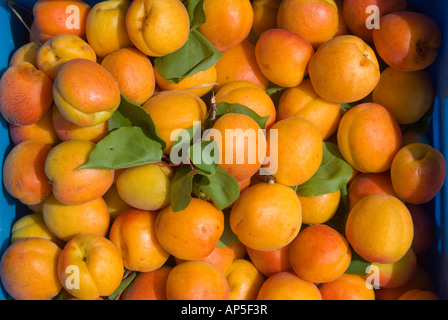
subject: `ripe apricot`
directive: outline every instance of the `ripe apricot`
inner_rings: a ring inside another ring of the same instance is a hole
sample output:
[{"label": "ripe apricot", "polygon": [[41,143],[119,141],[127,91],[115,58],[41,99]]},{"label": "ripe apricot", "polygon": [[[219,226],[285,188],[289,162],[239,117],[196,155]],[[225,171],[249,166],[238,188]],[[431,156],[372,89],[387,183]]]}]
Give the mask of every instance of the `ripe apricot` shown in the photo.
[{"label": "ripe apricot", "polygon": [[205,0],[204,5],[206,20],[198,29],[215,47],[218,50],[222,52],[227,50],[237,45],[247,38],[251,30],[253,21],[253,12],[250,0]]},{"label": "ripe apricot", "polygon": [[245,259],[235,259],[232,263],[226,274],[226,276],[229,288],[229,300],[256,300],[259,291],[266,278],[254,265],[253,263]]},{"label": "ripe apricot", "polygon": [[10,67],[14,65],[18,64],[21,62],[28,62],[32,64],[33,66],[37,67],[37,60],[36,62],[37,53],[40,47],[40,44],[36,42],[28,42],[20,47],[16,50],[14,51],[13,55],[12,55],[8,65]]},{"label": "ripe apricot", "polygon": [[200,260],[208,256],[214,249],[224,230],[224,217],[223,212],[219,210],[212,204],[204,200],[193,198],[188,206],[179,212],[173,211],[170,205],[161,210],[157,216],[155,227],[157,239],[164,249],[179,259],[188,260]]},{"label": "ripe apricot", "polygon": [[257,296],[257,300],[322,300],[322,297],[317,286],[313,283],[300,279],[297,275],[292,272],[278,272],[266,279],[259,291]]},{"label": "ripe apricot", "polygon": [[264,32],[268,30],[273,29],[277,27],[277,19],[278,9],[280,5],[281,1],[277,0],[253,0],[252,3],[252,8],[254,13],[254,17],[252,27],[252,32],[258,37]]},{"label": "ripe apricot", "polygon": [[368,287],[365,280],[361,275],[345,273],[334,280],[320,285],[319,289],[323,300],[375,300],[375,292],[373,287]]},{"label": "ripe apricot", "polygon": [[130,209],[132,209],[132,207],[123,200],[118,193],[117,187],[115,182],[108,190],[104,195],[103,198],[105,200],[108,207],[109,212],[111,220],[112,221],[122,213]]},{"label": "ripe apricot", "polygon": [[271,250],[258,250],[247,247],[247,253],[251,261],[254,265],[261,273],[267,277],[279,272],[293,271],[292,267],[290,263],[289,254],[291,243],[277,249]]},{"label": "ripe apricot", "polygon": [[45,224],[44,218],[42,213],[32,212],[34,213],[27,214],[13,223],[11,230],[11,235],[10,242],[11,244],[21,239],[28,238],[41,238],[49,240],[53,242],[61,248],[63,247],[64,242],[59,239],[53,234],[49,230]]},{"label": "ripe apricot", "polygon": [[341,153],[347,162],[359,172],[370,173],[380,173],[389,170],[395,156],[402,147],[402,134],[399,126],[396,120],[390,112],[381,105],[373,103],[362,103],[348,110],[343,116],[338,127],[337,136],[338,145]]},{"label": "ripe apricot", "polygon": [[168,265],[165,265],[153,271],[145,272],[139,272],[131,283],[124,291],[119,300],[167,300],[166,293],[166,284],[168,276],[172,269],[172,267]]},{"label": "ripe apricot", "polygon": [[52,192],[52,186],[49,179],[45,173],[45,163],[48,155],[52,149],[49,145],[33,140],[27,140],[15,146],[7,155],[3,167],[3,183],[7,192],[16,199],[27,205],[34,205],[43,202]]},{"label": "ripe apricot", "polygon": [[346,223],[345,230],[345,234],[348,241],[355,251],[367,261],[385,264],[393,263],[401,259],[407,252],[411,246],[414,234],[413,223],[412,218],[406,206],[396,197],[385,194],[378,193],[369,195],[359,200],[349,213]]},{"label": "ripe apricot", "polygon": [[303,197],[299,195],[299,199],[301,203],[302,207],[302,219],[304,224],[322,224],[328,222],[335,214],[339,206],[341,199],[341,194],[339,189],[338,191],[315,196]]},{"label": "ripe apricot", "polygon": [[186,262],[176,265],[171,271],[168,276],[166,284],[166,290],[167,300],[227,300],[229,295],[229,289],[227,280],[223,273],[213,266],[207,263],[200,261],[186,261]]},{"label": "ripe apricot", "polygon": [[264,183],[259,183],[245,190],[236,201],[232,207],[230,215],[230,225],[232,230],[246,247],[258,250],[274,250],[285,246],[291,242],[299,232],[302,222],[301,211],[301,205],[296,193],[289,187],[276,183],[272,184]]},{"label": "ripe apricot", "polygon": [[56,296],[62,289],[62,285],[58,278],[57,267],[61,249],[54,243],[48,239],[38,238],[27,238],[16,241],[7,248],[3,254],[0,263],[0,278],[3,286],[8,294],[16,300],[50,300]]}]

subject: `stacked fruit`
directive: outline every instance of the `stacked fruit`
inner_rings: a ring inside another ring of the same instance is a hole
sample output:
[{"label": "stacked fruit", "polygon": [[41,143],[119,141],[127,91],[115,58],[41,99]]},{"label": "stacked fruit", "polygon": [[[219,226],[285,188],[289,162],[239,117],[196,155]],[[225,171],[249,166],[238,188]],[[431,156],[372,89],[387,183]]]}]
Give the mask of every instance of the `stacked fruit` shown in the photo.
[{"label": "stacked fruit", "polygon": [[431,281],[418,259],[434,240],[434,226],[428,206],[443,186],[447,169],[443,155],[431,146],[426,134],[433,110],[436,86],[426,69],[436,61],[442,33],[431,18],[411,10],[405,0],[107,0],[91,6],[80,0],[38,0],[34,6],[29,42],[15,51],[0,83],[0,111],[8,126],[13,147],[6,156],[2,172],[5,191],[30,210],[20,214],[12,227],[10,244],[1,257],[0,272],[1,283],[12,299],[228,299],[232,300],[311,299],[438,299]]}]

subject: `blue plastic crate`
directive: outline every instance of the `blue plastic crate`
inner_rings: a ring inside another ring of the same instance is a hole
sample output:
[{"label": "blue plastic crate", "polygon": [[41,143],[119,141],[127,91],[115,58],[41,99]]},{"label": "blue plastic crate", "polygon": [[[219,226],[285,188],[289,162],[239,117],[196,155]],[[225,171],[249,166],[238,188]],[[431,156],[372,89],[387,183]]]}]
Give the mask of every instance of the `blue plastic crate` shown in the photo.
[{"label": "blue plastic crate", "polygon": [[[444,110],[448,105],[448,26],[445,18],[448,14],[448,0],[412,0],[408,2],[420,12],[428,15],[439,25],[443,35],[443,43],[437,61],[429,68],[437,87],[437,91],[430,133],[428,133],[431,144],[448,158],[448,128],[443,124],[448,123],[448,113]],[[446,184],[431,203],[434,213],[434,217],[437,230],[436,237],[433,246],[429,248],[424,257],[423,263],[433,280],[438,294],[444,300],[448,299],[448,241],[447,237],[448,229],[447,209],[448,195],[448,184]],[[5,71],[12,53],[18,48],[29,41],[27,30],[6,4],[6,0],[2,0],[0,7],[0,37],[1,41],[0,54],[0,76]],[[2,196],[0,196],[0,257],[9,244],[10,233],[12,224],[18,218],[29,212],[28,208],[15,201],[6,191],[2,183]],[[3,167],[4,159],[13,146],[9,136],[7,123],[0,116],[0,153],[3,157],[0,166],[0,171]],[[15,0],[15,2],[30,9],[37,0]],[[0,300],[6,299],[7,294],[1,286],[0,295]],[[25,11],[15,7],[26,18],[31,18]],[[86,2],[93,6],[97,1],[91,0]]]}]

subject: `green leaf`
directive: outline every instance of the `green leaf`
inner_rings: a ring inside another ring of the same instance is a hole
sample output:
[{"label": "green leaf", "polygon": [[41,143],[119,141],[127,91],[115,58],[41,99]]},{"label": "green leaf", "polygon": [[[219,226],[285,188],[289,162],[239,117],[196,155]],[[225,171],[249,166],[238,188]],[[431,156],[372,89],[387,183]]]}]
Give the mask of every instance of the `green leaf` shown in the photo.
[{"label": "green leaf", "polygon": [[264,91],[270,96],[274,96],[273,95],[283,91],[284,90],[288,89],[284,87],[275,86],[275,87],[268,88]]},{"label": "green leaf", "polygon": [[202,170],[208,173],[215,174],[216,170],[219,160],[219,153],[218,146],[215,140],[208,141],[201,141],[197,142],[190,147],[188,152],[190,159],[191,163],[197,168]]},{"label": "green leaf", "polygon": [[206,184],[200,186],[200,190],[210,199],[219,210],[222,210],[232,205],[238,198],[240,194],[240,189],[237,180],[226,171],[218,166],[216,169],[216,173],[207,175],[210,182]]},{"label": "green leaf", "polygon": [[165,56],[156,58],[154,61],[154,66],[158,73],[166,80],[173,83],[178,83],[185,78],[193,75],[200,71],[204,71],[215,65],[218,60],[222,57],[222,53],[217,50],[198,30],[194,29],[190,31],[190,34],[188,40],[181,48],[174,52]]},{"label": "green leaf", "polygon": [[120,297],[123,292],[132,282],[133,281],[137,274],[135,271],[131,271],[125,270],[122,282],[120,284],[114,292],[110,295],[108,297],[109,300],[114,300]]},{"label": "green leaf", "polygon": [[367,274],[367,269],[372,263],[366,260],[361,257],[351,248],[352,253],[352,257],[351,262],[348,268],[344,273],[353,274],[364,276]]},{"label": "green leaf", "polygon": [[97,143],[90,155],[88,161],[77,170],[92,168],[103,169],[118,169],[132,167],[149,163],[160,162],[163,155],[163,150],[160,143],[149,138],[140,127],[123,127],[110,132],[107,136]]},{"label": "green leaf", "polygon": [[192,198],[191,193],[192,193],[194,173],[189,165],[181,166],[176,169],[175,175],[171,184],[170,193],[171,207],[173,211],[178,212],[184,210],[190,203]]},{"label": "green leaf", "polygon": [[143,132],[150,138],[160,143],[164,150],[166,146],[166,143],[161,137],[152,119],[146,110],[136,103],[129,98],[124,95],[121,95],[121,100],[120,104],[118,108],[110,118],[108,121],[108,126],[109,132],[123,127],[132,127],[134,126],[142,128]]},{"label": "green leaf", "polygon": [[[261,129],[265,129],[267,121],[269,120],[269,116],[263,117],[259,116],[255,111],[244,105],[237,103],[233,103],[221,102],[216,105],[217,109],[216,110],[216,119],[228,113],[234,113],[247,115],[257,122]],[[210,124],[206,124],[206,127],[210,127]]]},{"label": "green leaf", "polygon": [[204,0],[188,0],[186,6],[186,8],[190,18],[190,30],[193,30],[198,28],[203,24],[205,23],[206,19],[206,17],[204,5]]},{"label": "green leaf", "polygon": [[323,156],[321,164],[317,172],[308,181],[294,188],[299,195],[303,197],[316,196],[336,192],[342,188],[351,178],[353,171],[352,167],[345,161],[336,144],[328,142],[324,142],[323,147]]},{"label": "green leaf", "polygon": [[218,241],[217,246],[221,248],[224,248],[229,246],[235,243],[240,243],[240,240],[232,230],[230,224],[230,210],[225,210],[224,213],[224,229],[223,233]]}]

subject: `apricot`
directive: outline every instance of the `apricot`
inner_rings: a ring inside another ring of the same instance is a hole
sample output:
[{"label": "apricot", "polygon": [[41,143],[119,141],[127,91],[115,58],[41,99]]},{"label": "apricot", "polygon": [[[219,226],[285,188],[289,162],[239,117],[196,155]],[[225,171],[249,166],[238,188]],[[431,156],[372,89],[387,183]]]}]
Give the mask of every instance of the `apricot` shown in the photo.
[{"label": "apricot", "polygon": [[86,203],[78,205],[66,205],[60,202],[52,195],[44,201],[43,212],[42,212],[45,224],[49,231],[64,242],[68,241],[76,235],[80,233],[89,233],[104,236],[108,233],[109,229],[110,217],[106,203],[101,197]]},{"label": "apricot", "polygon": [[103,296],[107,296],[113,293],[118,287],[122,280],[124,271],[122,259],[120,253],[110,240],[104,237],[97,235],[85,233],[81,233],[72,238],[64,247],[60,253],[57,268],[57,272],[60,282],[65,290],[74,297],[83,300],[93,300]]},{"label": "apricot", "polygon": [[3,183],[6,190],[10,195],[24,204],[29,205],[37,204],[43,202],[52,192],[52,186],[49,179],[45,173],[45,165],[47,157],[53,148],[41,142],[30,140],[21,143],[13,147],[7,155],[3,165]]},{"label": "apricot", "polygon": [[40,119],[51,106],[53,99],[52,89],[53,87],[53,81],[43,72],[39,70],[29,62],[22,62],[6,69],[1,78],[0,83],[0,113],[7,122],[14,125],[31,125]]},{"label": "apricot", "polygon": [[345,21],[343,17],[343,6],[344,0],[335,0],[338,10],[338,27],[335,36],[345,35],[350,34],[350,32]]},{"label": "apricot", "polygon": [[292,242],[289,252],[289,257],[292,268],[297,275],[303,280],[315,283],[323,283],[333,281],[342,275],[347,269],[351,261],[351,251],[348,243],[344,236],[334,229],[324,224],[316,224],[303,229]]},{"label": "apricot", "polygon": [[[366,24],[380,21],[374,21],[379,19],[383,16],[389,13],[406,10],[407,7],[406,0],[344,0],[344,3],[341,9],[343,19],[351,33],[359,37],[368,43],[373,43],[373,28],[368,28]],[[368,6],[376,6],[375,11],[368,10]]]},{"label": "apricot", "polygon": [[254,15],[252,27],[252,32],[258,37],[264,32],[268,30],[273,29],[277,27],[277,19],[278,9],[280,5],[281,1],[277,0],[255,0],[251,2]]},{"label": "apricot", "polygon": [[413,221],[414,229],[414,237],[411,248],[417,256],[422,253],[428,249],[432,244],[435,238],[436,232],[435,224],[432,217],[431,213],[427,207],[423,205],[417,205],[405,204],[410,212]]},{"label": "apricot", "polygon": [[200,261],[189,261],[176,265],[169,274],[166,283],[166,290],[167,300],[227,300],[229,296],[229,287],[226,278],[223,273],[213,266],[207,263]]},{"label": "apricot", "polygon": [[126,17],[126,27],[129,38],[136,47],[145,54],[152,57],[158,57],[166,55],[175,51],[182,47],[188,40],[190,28],[190,22],[188,13],[183,3],[176,0],[138,0],[132,2],[127,10]]},{"label": "apricot", "polygon": [[133,44],[129,37],[126,27],[126,13],[132,1],[126,0],[107,0],[95,4],[90,10],[86,20],[86,37],[90,45],[95,52],[97,56],[102,58],[109,54],[122,48],[132,47]]},{"label": "apricot", "polygon": [[299,199],[301,203],[302,207],[302,220],[304,224],[322,224],[328,222],[336,213],[339,207],[341,200],[341,193],[339,189],[338,191],[330,193],[314,196],[303,197],[299,195]]},{"label": "apricot", "polygon": [[155,78],[157,85],[163,90],[180,90],[192,93],[200,97],[201,97],[208,93],[213,89],[216,84],[217,78],[217,71],[215,65],[214,65],[206,70],[200,71],[192,75],[185,78],[178,83],[174,83],[167,80],[163,78],[163,76],[158,73],[156,69],[154,70]]},{"label": "apricot", "polygon": [[53,95],[55,103],[64,118],[77,125],[83,127],[94,126],[109,119],[112,114],[118,107],[121,100],[119,87],[112,75],[103,67],[99,64],[90,60],[77,58],[64,63],[59,70],[53,86]]},{"label": "apricot", "polygon": [[53,242],[60,247],[63,247],[63,242],[50,232],[45,224],[42,213],[33,212],[25,215],[13,223],[11,230],[11,235],[10,242],[11,244],[19,240],[26,238],[41,238],[49,240]]},{"label": "apricot", "polygon": [[218,50],[222,52],[234,47],[247,38],[251,30],[254,16],[250,0],[205,0],[204,5],[206,20],[198,29],[214,46]]},{"label": "apricot", "polygon": [[110,72],[117,82],[121,93],[129,98],[138,104],[142,105],[145,102],[153,95],[155,86],[155,80],[154,69],[151,62],[147,56],[140,51],[134,48],[121,48],[105,56],[101,63],[104,68]]},{"label": "apricot", "polygon": [[322,161],[323,151],[323,142],[321,134],[318,128],[310,121],[301,117],[290,117],[279,121],[274,124],[267,133],[267,157],[270,161],[262,167],[266,174],[271,174],[278,183],[288,186],[294,186],[302,184],[311,178],[318,170]]},{"label": "apricot", "polygon": [[322,296],[322,300],[375,300],[375,292],[373,288],[366,286],[366,281],[361,275],[345,273],[338,278],[334,280],[320,285],[319,289]]},{"label": "apricot", "polygon": [[232,207],[230,215],[230,225],[232,230],[246,247],[258,250],[274,250],[285,246],[291,242],[298,234],[302,223],[301,211],[301,205],[296,193],[289,187],[276,183],[272,184],[264,183],[260,183],[246,189],[235,202]]},{"label": "apricot", "polygon": [[220,87],[215,96],[216,103],[225,102],[231,104],[235,103],[243,105],[247,107],[256,113],[261,117],[270,117],[266,123],[266,129],[268,129],[276,122],[276,109],[274,103],[269,95],[261,88],[257,85],[249,81],[241,80],[237,80],[228,83]]},{"label": "apricot", "polygon": [[257,300],[323,300],[319,290],[315,284],[301,279],[295,274],[292,272],[278,272],[266,279],[261,287],[257,296]]},{"label": "apricot", "polygon": [[347,162],[358,171],[362,173],[379,173],[384,172],[390,169],[393,159],[402,146],[402,134],[399,125],[391,113],[381,105],[374,103],[362,103],[348,110],[343,116],[338,127],[337,136],[338,145],[341,153]]},{"label": "apricot", "polygon": [[431,108],[433,104],[435,93],[435,86],[431,76],[426,70],[414,71],[415,72],[397,70],[388,66],[381,74],[379,82],[377,86],[372,93],[373,101],[382,105],[391,112],[399,124],[404,125],[412,124],[418,122]]},{"label": "apricot", "polygon": [[266,278],[251,262],[245,259],[235,259],[232,263],[226,274],[226,276],[229,288],[229,295],[228,300],[256,300],[258,292]]},{"label": "apricot", "polygon": [[41,45],[40,49],[38,50],[36,59],[38,69],[44,72],[54,81],[61,66],[67,61],[78,58],[87,59],[96,62],[97,58],[95,52],[87,42],[78,36],[73,34],[59,34],[61,35],[56,35]]},{"label": "apricot", "polygon": [[264,76],[257,63],[255,53],[255,45],[246,39],[234,47],[222,52],[222,58],[215,64],[217,75],[216,83],[220,84],[215,87],[217,91],[224,85],[229,82],[240,80],[249,81],[259,86],[263,89],[266,89],[270,83],[268,79]]},{"label": "apricot", "polygon": [[130,209],[117,217],[114,221],[110,229],[109,239],[111,240],[120,252],[123,260],[124,267],[128,270],[143,272],[153,271],[161,267],[168,259],[170,255],[160,244],[157,239],[155,232],[155,223],[158,212],[134,209]]},{"label": "apricot", "polygon": [[60,142],[60,141],[53,126],[52,118],[52,114],[50,110],[46,111],[40,119],[32,124],[23,126],[21,125],[8,124],[8,129],[12,142],[16,145],[24,141],[31,140],[37,141],[53,146]]},{"label": "apricot", "polygon": [[426,291],[418,289],[414,289],[408,291],[402,295],[400,296],[398,300],[440,300],[439,296],[435,293],[430,291]]},{"label": "apricot", "polygon": [[380,70],[378,60],[372,48],[358,37],[351,35],[341,35],[333,38],[320,46],[310,60],[308,67],[308,73],[315,91],[325,100],[336,103],[349,103],[358,101],[368,96],[376,86],[380,78]]},{"label": "apricot", "polygon": [[438,55],[438,48],[440,47],[442,39],[441,31],[435,22],[429,17],[421,13],[408,11],[401,11],[387,14],[381,17],[381,28],[373,30],[373,43],[378,54],[386,64],[396,69],[403,71],[416,71],[425,69],[433,63]]},{"label": "apricot", "polygon": [[193,198],[188,206],[183,210],[176,212],[169,205],[161,210],[157,216],[155,227],[157,239],[164,249],[178,259],[189,260],[200,260],[208,256],[215,248],[224,230],[224,214],[212,204],[204,200]]},{"label": "apricot", "polygon": [[330,138],[337,130],[342,114],[342,110],[340,104],[326,101],[319,96],[314,89],[309,79],[305,79],[298,85],[284,90],[279,99],[277,112],[278,120],[282,120],[290,117],[297,116],[302,117],[310,121],[316,125],[321,133],[322,137],[324,141]]},{"label": "apricot", "polygon": [[34,26],[36,35],[39,41],[43,43],[55,35],[64,34],[73,34],[85,39],[86,29],[86,20],[91,8],[87,2],[79,0],[39,0],[33,5]]},{"label": "apricot", "polygon": [[174,172],[172,168],[167,165],[161,164],[149,164],[125,169],[118,177],[116,183],[116,187],[119,195],[124,202],[135,208],[145,210],[158,210],[163,208],[170,204],[170,190],[171,182],[174,176]]},{"label": "apricot", "polygon": [[112,222],[113,221],[122,213],[130,209],[132,209],[132,207],[123,200],[118,193],[117,187],[115,182],[108,190],[104,195],[103,198],[106,202],[110,216]]},{"label": "apricot", "polygon": [[57,245],[48,239],[38,238],[27,238],[16,241],[8,247],[3,254],[0,263],[0,278],[3,286],[7,293],[15,300],[50,300],[56,296],[61,290],[62,286],[58,278],[57,270],[58,260],[61,250]]},{"label": "apricot", "polygon": [[412,244],[414,233],[413,222],[409,211],[405,205],[397,198],[393,196],[385,194],[378,193],[366,196],[359,200],[351,210],[346,221],[345,232],[346,238],[355,251],[363,258],[368,261],[377,263],[388,264],[396,262],[402,258],[408,251]]},{"label": "apricot", "polygon": [[96,199],[103,196],[111,186],[114,180],[114,170],[104,169],[87,169],[77,170],[88,161],[88,157],[96,145],[92,142],[84,140],[69,140],[61,143],[52,148],[46,159],[45,166],[45,173],[50,180],[53,190],[53,194],[58,201],[68,205],[79,205]]},{"label": "apricot", "polygon": [[292,267],[290,263],[289,254],[291,243],[277,249],[271,250],[258,250],[247,247],[246,250],[250,260],[254,265],[264,276],[269,277],[278,272],[286,272],[293,271]]},{"label": "apricot", "polygon": [[[207,111],[207,107],[204,101],[199,97],[192,93],[179,90],[170,90],[166,91],[163,91],[155,95],[145,102],[142,107],[149,113],[161,137],[166,143],[166,147],[163,152],[167,155],[170,153],[172,144],[177,135],[177,133],[173,138],[172,135],[177,130],[187,129],[193,126],[195,121],[204,124]],[[178,107],[182,105],[182,109]]]},{"label": "apricot", "polygon": [[281,3],[278,10],[277,23],[277,28],[285,29],[298,34],[303,37],[316,49],[323,43],[333,38],[338,30],[338,9],[336,3],[332,0],[286,0]]},{"label": "apricot", "polygon": [[413,143],[400,149],[394,158],[391,167],[391,178],[393,187],[398,197],[403,201],[412,204],[417,205],[426,203],[433,199],[441,189],[444,183],[446,175],[446,163],[443,154],[438,150],[427,144],[417,143]]},{"label": "apricot", "polygon": [[56,105],[53,105],[50,112],[51,114],[52,127],[54,130],[57,136],[61,141],[74,140],[84,140],[96,143],[105,137],[109,133],[108,126],[108,122],[106,121],[93,126],[86,127],[82,127],[75,124],[64,118]]},{"label": "apricot", "polygon": [[266,139],[264,134],[257,122],[247,115],[234,113],[227,113],[222,116],[214,123],[212,128],[206,136],[206,140],[213,138],[217,143],[219,154],[218,166],[226,171],[238,181],[241,181],[251,177],[260,169],[266,154]]},{"label": "apricot", "polygon": [[361,173],[356,176],[348,186],[348,192],[347,197],[349,209],[352,209],[355,204],[362,198],[370,194],[377,193],[383,193],[391,195],[396,196],[395,192],[393,188],[390,173],[390,171],[379,173]]},{"label": "apricot", "polygon": [[22,62],[28,62],[30,63],[37,68],[37,53],[40,47],[40,44],[36,42],[28,42],[20,47],[16,50],[14,52],[9,61],[8,67],[18,64]]},{"label": "apricot", "polygon": [[261,34],[256,44],[255,49],[256,59],[262,73],[273,83],[282,87],[293,87],[299,85],[302,81],[307,72],[308,64],[314,52],[314,50],[310,43],[303,37],[293,32],[282,29],[270,29]]},{"label": "apricot", "polygon": [[168,276],[171,271],[173,267],[165,265],[153,271],[145,272],[139,272],[131,283],[124,291],[119,300],[167,300],[166,291],[166,284]]}]

